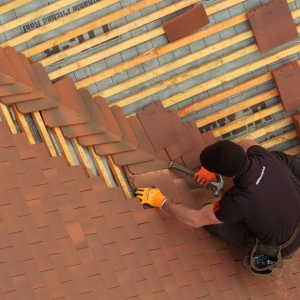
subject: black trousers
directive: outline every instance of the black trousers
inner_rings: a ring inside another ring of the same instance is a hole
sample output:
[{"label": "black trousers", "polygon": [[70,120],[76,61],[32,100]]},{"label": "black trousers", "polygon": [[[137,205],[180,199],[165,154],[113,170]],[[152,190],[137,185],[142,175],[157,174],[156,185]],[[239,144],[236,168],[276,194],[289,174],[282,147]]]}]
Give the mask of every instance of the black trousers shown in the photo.
[{"label": "black trousers", "polygon": [[[252,232],[244,222],[240,221],[236,222],[212,225],[204,226],[208,232],[217,236],[221,239],[227,242],[245,247],[250,249],[254,246],[256,239]],[[270,153],[284,165],[286,170],[300,194],[300,159],[296,157],[280,152],[275,151]],[[278,251],[276,247],[269,246],[260,244],[257,250],[259,253],[267,255],[271,257],[276,256],[277,251]],[[293,255],[293,253],[289,253],[283,249],[282,252],[282,257],[287,258]]]}]

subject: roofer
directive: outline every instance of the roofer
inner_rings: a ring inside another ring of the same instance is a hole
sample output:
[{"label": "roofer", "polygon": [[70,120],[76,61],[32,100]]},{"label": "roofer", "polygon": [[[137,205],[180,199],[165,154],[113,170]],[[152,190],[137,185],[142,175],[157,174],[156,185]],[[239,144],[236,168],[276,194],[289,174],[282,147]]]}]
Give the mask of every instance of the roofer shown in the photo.
[{"label": "roofer", "polygon": [[227,140],[219,141],[205,148],[200,155],[201,168],[194,176],[195,180],[206,185],[216,180],[216,173],[228,177],[233,177],[234,186],[224,193],[222,197],[217,199],[215,203],[205,205],[198,211],[173,202],[165,196],[156,188],[140,188],[136,190],[136,196],[140,198],[142,204],[146,203],[152,206],[161,208],[183,222],[194,227],[205,226],[209,232],[217,235],[225,241],[244,246],[252,250],[245,259],[245,263],[255,273],[264,275],[272,273],[276,267],[282,267],[282,258],[290,258],[300,246],[299,222],[300,218],[300,159],[280,152],[269,152],[254,141],[246,138],[237,144]]}]

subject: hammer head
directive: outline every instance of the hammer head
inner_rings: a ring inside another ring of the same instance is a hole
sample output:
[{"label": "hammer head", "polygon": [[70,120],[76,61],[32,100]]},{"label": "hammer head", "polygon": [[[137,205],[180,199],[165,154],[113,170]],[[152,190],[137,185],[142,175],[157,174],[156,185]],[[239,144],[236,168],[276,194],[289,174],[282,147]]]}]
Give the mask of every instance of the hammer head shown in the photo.
[{"label": "hammer head", "polygon": [[224,185],[224,181],[221,175],[217,174],[218,182],[211,182],[211,185],[215,186],[216,188],[215,194],[213,195],[218,196],[220,191],[220,189],[221,191]]}]

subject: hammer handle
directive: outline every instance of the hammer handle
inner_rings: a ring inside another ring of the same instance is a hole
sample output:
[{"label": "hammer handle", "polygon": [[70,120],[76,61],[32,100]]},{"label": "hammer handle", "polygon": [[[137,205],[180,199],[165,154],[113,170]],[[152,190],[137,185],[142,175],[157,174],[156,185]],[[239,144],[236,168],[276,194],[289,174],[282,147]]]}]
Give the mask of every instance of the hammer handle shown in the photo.
[{"label": "hammer handle", "polygon": [[189,175],[194,176],[195,172],[182,166],[171,161],[170,166],[169,164],[169,168],[173,168],[182,172]]}]

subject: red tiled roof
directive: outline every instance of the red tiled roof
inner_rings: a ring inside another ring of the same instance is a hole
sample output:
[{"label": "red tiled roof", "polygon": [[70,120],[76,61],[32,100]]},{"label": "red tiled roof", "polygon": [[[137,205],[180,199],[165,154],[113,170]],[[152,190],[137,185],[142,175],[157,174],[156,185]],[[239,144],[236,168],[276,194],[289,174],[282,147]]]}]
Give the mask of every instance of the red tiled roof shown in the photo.
[{"label": "red tiled roof", "polygon": [[[185,299],[297,299],[300,267],[298,252],[292,260],[286,261],[281,278],[259,277],[252,274],[243,263],[247,251],[233,245],[227,244],[209,235],[204,228],[192,228],[180,222],[162,210],[143,207],[137,197],[126,198],[121,187],[108,188],[102,175],[87,177],[81,165],[70,167],[63,156],[51,157],[44,143],[31,145],[24,133],[11,134],[4,120],[0,126],[0,299]],[[132,187],[155,186],[175,202],[197,209],[214,196],[211,190],[199,187],[191,178],[168,168],[170,161],[165,148],[179,139],[192,138],[196,148],[189,151],[180,147],[180,155],[175,161],[183,165],[197,167],[199,151],[215,140],[209,134],[201,135],[194,123],[188,123],[180,135],[173,125],[168,129],[177,139],[160,143],[157,152],[152,148],[148,153],[156,158],[123,166]],[[145,132],[152,134],[152,140],[148,135],[146,151],[158,140],[147,122],[140,120]],[[173,123],[169,114],[157,103],[158,108],[164,119],[157,119],[163,127],[166,122]],[[105,99],[95,103],[107,112],[111,112]],[[128,131],[136,132],[132,122],[128,122]],[[111,131],[108,136],[124,137]],[[71,88],[72,84],[69,79],[63,79]],[[82,103],[78,103],[72,108],[82,108]],[[151,107],[151,114],[159,113]],[[104,140],[103,144],[116,142]],[[230,186],[230,180],[226,180],[226,185]],[[111,113],[111,117],[115,118],[116,114]],[[88,115],[83,114],[88,121]]]}]

